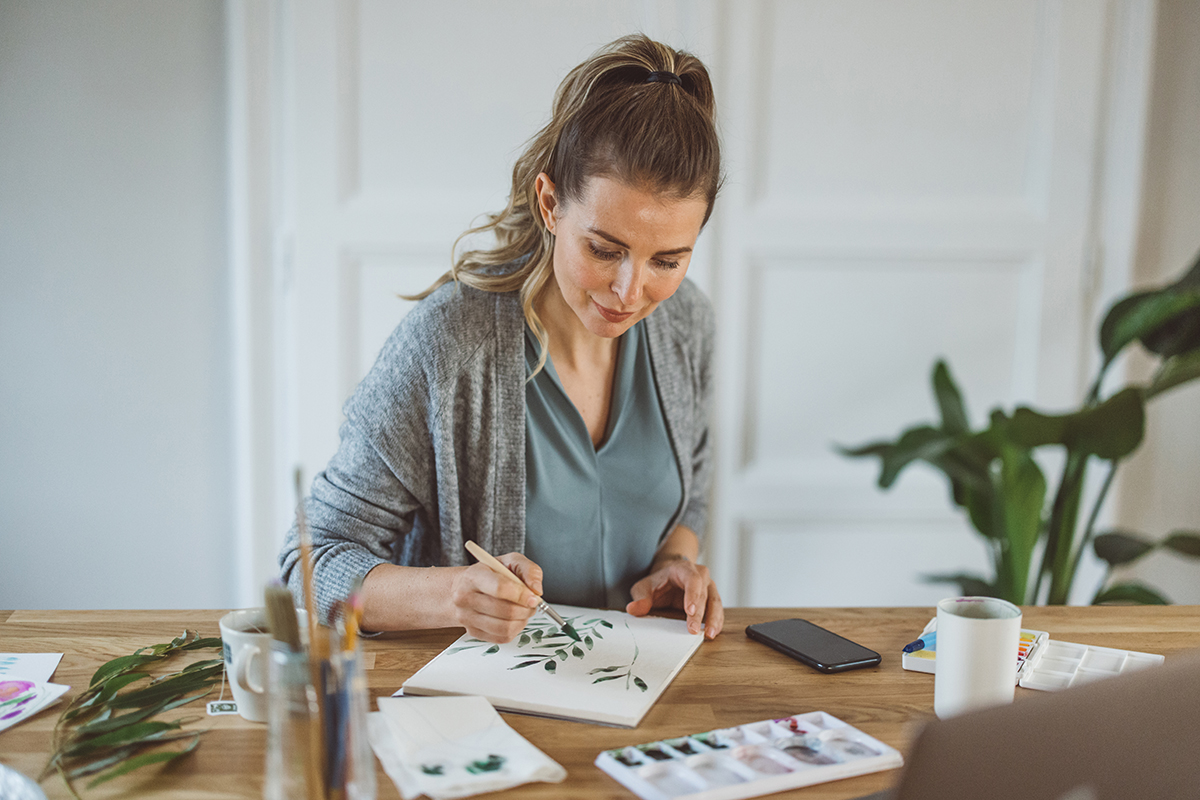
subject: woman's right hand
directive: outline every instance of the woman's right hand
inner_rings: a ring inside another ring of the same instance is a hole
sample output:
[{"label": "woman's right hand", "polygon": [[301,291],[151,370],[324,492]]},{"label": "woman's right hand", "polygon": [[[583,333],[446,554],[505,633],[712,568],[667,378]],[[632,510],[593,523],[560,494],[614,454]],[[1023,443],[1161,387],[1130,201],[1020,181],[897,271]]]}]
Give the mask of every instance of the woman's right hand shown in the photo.
[{"label": "woman's right hand", "polygon": [[458,572],[453,581],[450,596],[457,624],[462,625],[469,636],[495,643],[505,643],[512,640],[521,632],[539,604],[538,596],[542,591],[542,571],[540,567],[520,553],[513,552],[496,557],[525,583],[525,589],[498,574],[482,563],[477,563]]}]

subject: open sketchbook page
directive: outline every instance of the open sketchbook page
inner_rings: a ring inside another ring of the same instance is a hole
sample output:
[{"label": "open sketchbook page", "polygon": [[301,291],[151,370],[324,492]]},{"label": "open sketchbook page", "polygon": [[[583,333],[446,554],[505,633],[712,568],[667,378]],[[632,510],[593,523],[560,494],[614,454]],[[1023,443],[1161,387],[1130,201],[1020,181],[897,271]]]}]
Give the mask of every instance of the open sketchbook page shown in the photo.
[{"label": "open sketchbook page", "polygon": [[485,696],[496,709],[634,728],[701,643],[703,636],[688,633],[685,621],[651,617],[635,617],[624,613],[556,605],[556,609],[584,640],[576,643],[549,618],[536,614],[518,638],[502,646],[463,636],[412,676],[402,687],[405,695],[471,694]]}]

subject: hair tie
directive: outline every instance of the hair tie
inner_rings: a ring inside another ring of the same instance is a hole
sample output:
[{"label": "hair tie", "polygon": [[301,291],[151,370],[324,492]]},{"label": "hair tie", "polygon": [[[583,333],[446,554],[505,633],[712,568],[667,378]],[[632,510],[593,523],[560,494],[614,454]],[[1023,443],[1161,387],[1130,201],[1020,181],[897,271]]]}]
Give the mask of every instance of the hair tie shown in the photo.
[{"label": "hair tie", "polygon": [[682,85],[680,77],[674,73],[669,71],[651,71],[646,78],[645,82],[650,83],[655,82],[659,82],[677,85]]}]

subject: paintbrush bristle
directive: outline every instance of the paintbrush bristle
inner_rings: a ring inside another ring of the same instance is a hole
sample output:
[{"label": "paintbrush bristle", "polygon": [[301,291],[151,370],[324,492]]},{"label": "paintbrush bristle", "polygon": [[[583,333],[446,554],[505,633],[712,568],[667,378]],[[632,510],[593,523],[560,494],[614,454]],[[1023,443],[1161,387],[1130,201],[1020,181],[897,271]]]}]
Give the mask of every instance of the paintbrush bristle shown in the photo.
[{"label": "paintbrush bristle", "polygon": [[293,651],[299,651],[301,647],[301,640],[293,596],[287,588],[279,584],[271,584],[265,590],[265,601],[271,634],[273,638],[285,644]]}]

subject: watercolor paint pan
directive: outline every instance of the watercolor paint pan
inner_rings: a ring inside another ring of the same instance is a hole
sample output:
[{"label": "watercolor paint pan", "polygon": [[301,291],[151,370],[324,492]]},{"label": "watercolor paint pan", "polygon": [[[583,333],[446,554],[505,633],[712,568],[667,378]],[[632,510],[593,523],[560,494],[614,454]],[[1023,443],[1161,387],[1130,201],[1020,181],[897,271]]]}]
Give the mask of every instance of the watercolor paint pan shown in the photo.
[{"label": "watercolor paint pan", "polygon": [[691,800],[737,800],[898,767],[903,764],[900,752],[825,712],[818,711],[772,719],[604,751],[597,756],[595,765],[644,800],[669,800],[676,797]]},{"label": "watercolor paint pan", "polygon": [[[1165,657],[1161,655],[1051,640],[1048,632],[1022,629],[1018,653],[1018,667],[1014,681],[1023,688],[1052,691],[1164,663]],[[902,665],[905,670],[934,673],[936,661],[936,617],[924,627],[919,639],[923,645],[920,649],[902,654]]]}]

